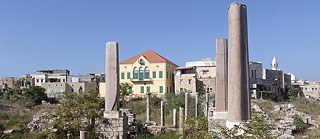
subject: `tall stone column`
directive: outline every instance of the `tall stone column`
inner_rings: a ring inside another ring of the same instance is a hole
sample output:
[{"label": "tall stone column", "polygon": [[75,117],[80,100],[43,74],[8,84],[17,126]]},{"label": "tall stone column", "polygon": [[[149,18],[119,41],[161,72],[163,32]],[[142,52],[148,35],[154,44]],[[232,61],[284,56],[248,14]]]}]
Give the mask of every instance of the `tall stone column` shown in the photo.
[{"label": "tall stone column", "polygon": [[161,101],[161,122],[160,122],[162,127],[166,126],[165,125],[165,119],[164,106],[164,101]]},{"label": "tall stone column", "polygon": [[195,100],[195,117],[198,117],[198,95],[200,94],[196,93]]},{"label": "tall stone column", "polygon": [[105,71],[106,84],[105,89],[106,87],[105,98],[105,106],[104,117],[106,120],[98,127],[100,133],[103,138],[107,138],[126,139],[127,137],[128,119],[126,115],[120,114],[119,107],[119,99],[120,95],[119,88],[120,88],[119,83],[119,60],[118,43],[116,42],[107,42],[106,45],[106,73]]},{"label": "tall stone column", "polygon": [[119,60],[118,43],[116,42],[107,42],[106,47],[106,62],[105,81],[106,79],[105,88],[106,92],[105,93],[105,117],[110,118],[119,118],[119,99],[120,95],[119,88],[120,88],[119,83]]},{"label": "tall stone column", "polygon": [[214,119],[227,119],[227,111],[228,103],[227,105],[228,99],[228,73],[228,50],[227,39],[225,38],[217,38],[216,41],[216,94],[215,105],[216,109],[214,113]]},{"label": "tall stone column", "polygon": [[180,107],[179,108],[179,130],[180,134],[183,134],[183,130],[184,128],[183,129],[184,123],[184,111],[185,113],[184,108]]},{"label": "tall stone column", "polygon": [[185,93],[185,116],[184,114],[185,122],[187,120],[188,116],[188,95],[189,97],[188,93]]},{"label": "tall stone column", "polygon": [[173,127],[177,127],[177,113],[176,109],[173,109]]},{"label": "tall stone column", "polygon": [[247,120],[250,119],[250,108],[249,81],[248,46],[247,20],[247,9],[246,5],[239,3],[232,3],[228,8],[229,39],[228,43],[230,47],[229,67],[228,74],[228,118],[226,123],[227,127],[231,128],[235,125]]},{"label": "tall stone column", "polygon": [[147,92],[147,103],[146,116],[146,122],[150,122],[150,94],[151,93]]}]

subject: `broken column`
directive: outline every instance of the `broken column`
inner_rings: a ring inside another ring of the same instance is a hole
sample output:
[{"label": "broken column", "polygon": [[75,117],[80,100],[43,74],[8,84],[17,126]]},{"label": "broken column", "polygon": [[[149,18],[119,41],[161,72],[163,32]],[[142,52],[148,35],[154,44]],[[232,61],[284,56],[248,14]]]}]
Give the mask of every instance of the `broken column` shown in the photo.
[{"label": "broken column", "polygon": [[227,119],[227,106],[228,106],[227,102],[228,98],[227,100],[228,94],[227,96],[228,86],[228,52],[227,39],[225,38],[217,38],[216,41],[216,93],[215,106],[216,108],[214,114],[214,119]]},{"label": "broken column", "polygon": [[235,125],[239,124],[244,121],[247,121],[250,117],[250,109],[249,86],[248,49],[248,44],[247,21],[247,9],[246,5],[239,3],[232,3],[228,8],[228,17],[229,31],[228,35],[229,35],[228,43],[230,51],[228,69],[228,118],[226,124],[227,128],[231,128]]},{"label": "broken column", "polygon": [[87,131],[80,131],[80,139],[87,139]]},{"label": "broken column", "polygon": [[184,119],[184,111],[185,113],[184,108],[180,107],[179,107],[179,133],[182,134],[183,134]]},{"label": "broken column", "polygon": [[196,93],[195,100],[195,117],[198,117],[198,95],[200,94]]},{"label": "broken column", "polygon": [[151,93],[147,92],[147,103],[146,116],[146,122],[150,122],[150,94]]},{"label": "broken column", "polygon": [[120,95],[119,88],[120,88],[119,83],[119,60],[118,43],[116,42],[107,42],[106,45],[106,70],[105,75],[106,81],[105,102],[105,106],[104,117],[107,121],[102,125],[100,133],[101,133],[103,137],[108,138],[115,138],[126,139],[127,137],[127,129],[128,125],[127,116],[124,115],[120,113],[119,108],[119,99]]},{"label": "broken column", "polygon": [[162,127],[166,126],[165,125],[165,119],[164,106],[164,101],[161,101],[161,121],[160,122]]},{"label": "broken column", "polygon": [[187,120],[188,116],[188,93],[185,93],[185,116],[184,114],[185,122]]},{"label": "broken column", "polygon": [[173,109],[173,127],[177,127],[177,113],[176,109]]},{"label": "broken column", "polygon": [[206,105],[205,108],[205,116],[208,117],[209,105],[209,93],[206,93],[205,96],[206,97],[205,104]]}]

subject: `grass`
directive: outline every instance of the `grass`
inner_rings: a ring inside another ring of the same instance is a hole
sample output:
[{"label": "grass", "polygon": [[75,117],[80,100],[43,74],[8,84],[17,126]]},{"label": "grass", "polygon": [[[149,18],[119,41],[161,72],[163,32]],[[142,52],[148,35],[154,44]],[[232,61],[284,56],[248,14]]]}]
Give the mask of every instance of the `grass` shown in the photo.
[{"label": "grass", "polygon": [[306,99],[294,99],[292,102],[292,103],[297,109],[297,110],[305,113],[311,116],[313,117],[311,118],[318,119],[318,115],[320,115],[320,105],[318,104],[313,103]]}]

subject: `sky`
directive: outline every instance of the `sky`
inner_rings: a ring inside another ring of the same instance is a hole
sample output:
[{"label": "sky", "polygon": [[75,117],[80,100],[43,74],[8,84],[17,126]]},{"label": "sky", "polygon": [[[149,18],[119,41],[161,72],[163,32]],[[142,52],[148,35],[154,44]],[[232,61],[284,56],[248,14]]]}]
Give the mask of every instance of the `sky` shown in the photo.
[{"label": "sky", "polygon": [[[109,41],[118,41],[120,46],[120,61],[124,60],[148,50],[153,50],[180,66],[184,66],[186,61],[195,61],[210,57],[215,58],[215,38],[228,36],[228,21],[227,6],[234,1],[224,0],[203,0],[199,1],[183,0],[99,0],[92,1],[86,0],[0,0],[0,77],[19,77],[26,74],[33,74],[35,70],[46,69],[69,69],[72,74],[103,73],[105,66],[105,43]],[[249,1],[239,0],[247,5],[248,19],[249,56],[250,60],[262,62],[265,69],[270,67],[273,56],[277,58],[281,70],[292,73],[299,79],[314,80],[320,80],[320,64],[316,64],[320,59],[319,55],[320,49],[320,14],[319,1],[272,0],[266,1]]]}]

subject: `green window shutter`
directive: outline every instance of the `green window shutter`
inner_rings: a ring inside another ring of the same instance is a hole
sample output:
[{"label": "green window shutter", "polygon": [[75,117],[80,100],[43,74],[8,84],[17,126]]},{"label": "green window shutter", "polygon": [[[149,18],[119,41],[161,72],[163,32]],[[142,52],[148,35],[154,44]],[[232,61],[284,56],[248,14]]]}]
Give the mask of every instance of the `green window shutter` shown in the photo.
[{"label": "green window shutter", "polygon": [[156,78],[156,71],[153,71],[153,78]]},{"label": "green window shutter", "polygon": [[121,79],[124,79],[124,73],[122,71],[121,75]]},{"label": "green window shutter", "polygon": [[140,88],[140,93],[144,93],[144,87],[142,85]]},{"label": "green window shutter", "polygon": [[147,86],[147,93],[150,93],[150,86]]},{"label": "green window shutter", "polygon": [[159,71],[159,78],[163,78],[163,71]]},{"label": "green window shutter", "polygon": [[163,86],[160,86],[159,88],[159,92],[162,93],[163,93]]},{"label": "green window shutter", "polygon": [[130,72],[127,72],[127,79],[130,79]]}]

